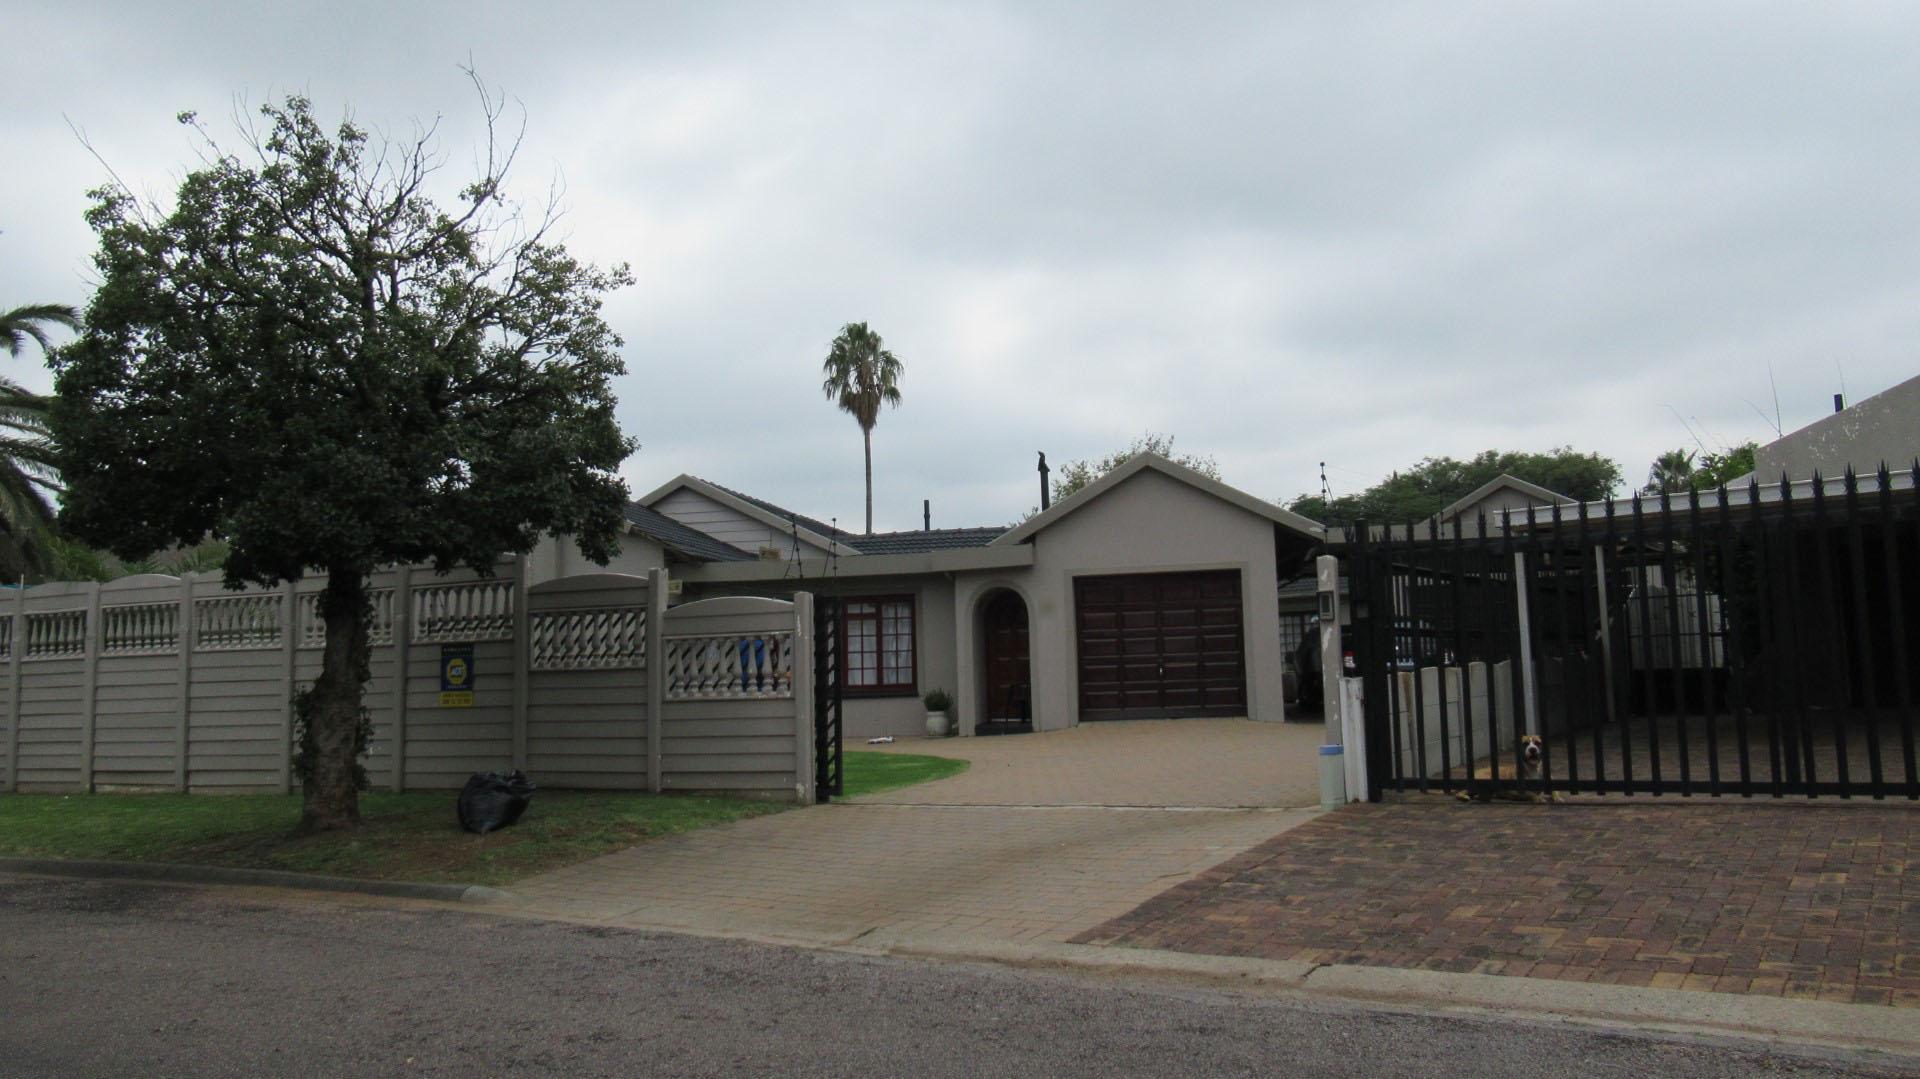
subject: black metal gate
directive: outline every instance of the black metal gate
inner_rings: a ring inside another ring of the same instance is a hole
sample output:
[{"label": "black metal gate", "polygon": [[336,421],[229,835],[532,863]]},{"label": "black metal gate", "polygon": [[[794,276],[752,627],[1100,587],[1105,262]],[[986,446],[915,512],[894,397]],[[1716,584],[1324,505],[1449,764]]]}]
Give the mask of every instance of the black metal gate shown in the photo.
[{"label": "black metal gate", "polygon": [[843,731],[842,727],[843,693],[840,657],[840,625],[839,600],[828,597],[816,597],[814,619],[814,658],[815,776],[817,801],[824,802],[843,793]]},{"label": "black metal gate", "polygon": [[1356,600],[1353,649],[1364,685],[1372,798],[1383,790],[1666,795],[1920,798],[1916,753],[1916,647],[1920,645],[1920,499],[1912,473],[1883,470],[1876,475],[1772,484],[1517,511],[1504,519],[1356,529],[1343,551]]}]

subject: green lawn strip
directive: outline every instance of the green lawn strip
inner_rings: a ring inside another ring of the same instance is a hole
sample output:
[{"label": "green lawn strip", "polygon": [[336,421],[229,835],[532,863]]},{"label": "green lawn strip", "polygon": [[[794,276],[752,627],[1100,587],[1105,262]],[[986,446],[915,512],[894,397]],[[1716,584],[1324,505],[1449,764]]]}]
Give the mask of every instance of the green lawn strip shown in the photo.
[{"label": "green lawn strip", "polygon": [[965,771],[971,764],[966,760],[923,755],[848,750],[844,752],[843,797],[855,797],[887,791],[945,778]]},{"label": "green lawn strip", "polygon": [[0,855],[167,862],[272,869],[376,879],[500,885],[658,837],[779,811],[786,805],[732,798],[634,793],[549,791],[537,794],[525,817],[512,828],[481,838],[462,832],[455,819],[453,791],[363,795],[364,827],[352,832],[299,837],[290,834],[301,813],[298,795],[11,795],[0,798]]}]

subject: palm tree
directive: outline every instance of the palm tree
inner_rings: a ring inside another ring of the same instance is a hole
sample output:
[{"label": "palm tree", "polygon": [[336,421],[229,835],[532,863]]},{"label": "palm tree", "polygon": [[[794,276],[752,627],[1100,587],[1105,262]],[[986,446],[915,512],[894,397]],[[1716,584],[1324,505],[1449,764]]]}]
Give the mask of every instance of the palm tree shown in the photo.
[{"label": "palm tree", "polygon": [[881,405],[897,406],[901,400],[898,383],[904,364],[884,347],[881,336],[871,331],[865,323],[848,323],[831,343],[830,352],[823,366],[825,396],[854,417],[862,430],[865,450],[866,533],[873,532],[871,436]]},{"label": "palm tree", "polygon": [[1645,493],[1651,494],[1686,491],[1691,487],[1695,457],[1692,451],[1677,449],[1662,454],[1654,461],[1650,469]]},{"label": "palm tree", "polygon": [[42,323],[50,323],[77,331],[80,326],[79,315],[73,307],[59,304],[39,304],[19,307],[0,315],[0,346],[11,356],[17,357],[29,338],[38,343],[43,351],[52,349],[51,341]]},{"label": "palm tree", "polygon": [[[46,572],[56,558],[53,536],[54,511],[48,496],[57,489],[54,452],[47,425],[50,399],[31,392],[10,379],[0,378],[0,575],[22,580],[28,572]],[[79,329],[79,316],[71,306],[39,303],[0,313],[0,348],[16,358],[30,338],[44,350],[51,348],[47,324]]]}]

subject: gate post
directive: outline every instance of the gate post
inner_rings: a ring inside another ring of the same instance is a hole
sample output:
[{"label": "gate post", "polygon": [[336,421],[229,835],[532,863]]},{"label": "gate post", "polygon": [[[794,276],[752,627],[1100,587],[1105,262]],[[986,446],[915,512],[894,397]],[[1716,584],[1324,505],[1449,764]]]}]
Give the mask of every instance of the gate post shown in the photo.
[{"label": "gate post", "polygon": [[1339,594],[1339,559],[1331,555],[1319,555],[1315,561],[1320,644],[1321,692],[1324,727],[1323,743],[1319,751],[1319,765],[1322,807],[1331,810],[1345,803],[1350,798],[1346,779],[1353,765],[1344,759],[1343,712],[1346,704]]},{"label": "gate post", "polygon": [[813,644],[815,611],[813,594],[803,591],[794,594],[792,659],[793,664],[791,696],[795,711],[795,794],[799,805],[813,805],[817,799],[817,769],[814,754],[815,737]]}]

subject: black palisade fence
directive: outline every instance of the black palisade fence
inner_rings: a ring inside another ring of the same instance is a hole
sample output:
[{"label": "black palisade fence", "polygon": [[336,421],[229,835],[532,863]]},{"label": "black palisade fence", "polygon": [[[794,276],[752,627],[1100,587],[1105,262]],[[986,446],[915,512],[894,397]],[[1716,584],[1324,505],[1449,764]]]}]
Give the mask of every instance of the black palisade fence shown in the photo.
[{"label": "black palisade fence", "polygon": [[1352,529],[1341,546],[1357,601],[1352,632],[1367,713],[1372,789],[1473,794],[1920,798],[1914,648],[1920,641],[1920,460],[1906,470],[1766,483],[1507,511],[1502,517]]}]

